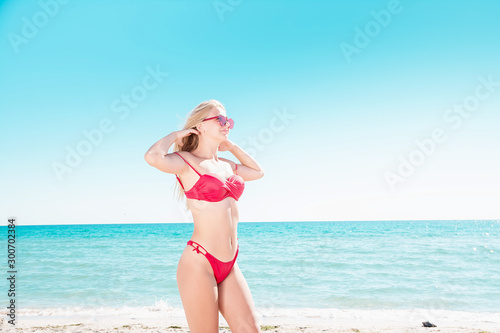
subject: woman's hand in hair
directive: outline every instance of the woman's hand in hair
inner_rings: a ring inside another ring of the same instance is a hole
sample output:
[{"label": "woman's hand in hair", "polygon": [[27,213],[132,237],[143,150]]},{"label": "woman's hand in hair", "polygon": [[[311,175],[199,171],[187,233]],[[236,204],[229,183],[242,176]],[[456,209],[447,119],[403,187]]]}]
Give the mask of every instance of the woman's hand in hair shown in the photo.
[{"label": "woman's hand in hair", "polygon": [[183,141],[182,143],[183,138],[188,136],[192,134],[200,135],[200,133],[198,130],[194,129],[186,129],[182,130],[176,131],[177,137],[175,141],[179,146],[183,146]]}]

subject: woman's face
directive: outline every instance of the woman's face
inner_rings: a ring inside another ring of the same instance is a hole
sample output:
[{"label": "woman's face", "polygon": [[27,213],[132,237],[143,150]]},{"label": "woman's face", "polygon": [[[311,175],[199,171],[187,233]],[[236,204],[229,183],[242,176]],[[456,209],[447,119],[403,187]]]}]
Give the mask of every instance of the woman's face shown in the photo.
[{"label": "woman's face", "polygon": [[[213,119],[202,122],[202,126],[205,130],[204,134],[217,139],[223,140],[227,139],[229,132],[229,121],[223,126],[221,126],[217,118]],[[212,109],[206,118],[215,117],[221,115],[226,117],[227,115],[225,111],[222,107],[217,107]]]}]

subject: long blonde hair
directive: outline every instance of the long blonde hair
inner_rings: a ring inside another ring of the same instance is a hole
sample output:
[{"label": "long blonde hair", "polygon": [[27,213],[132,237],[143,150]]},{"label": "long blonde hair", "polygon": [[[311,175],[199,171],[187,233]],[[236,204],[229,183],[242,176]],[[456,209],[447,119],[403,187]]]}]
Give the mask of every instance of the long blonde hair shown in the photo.
[{"label": "long blonde hair", "polygon": [[[222,103],[214,99],[210,99],[212,100],[205,101],[201,103],[192,110],[188,115],[184,125],[182,129],[196,128],[197,125],[201,123],[203,119],[207,118],[212,108],[220,107],[225,110],[225,108]],[[174,143],[173,151],[186,151],[190,152],[194,150],[198,147],[199,141],[199,136],[194,134],[188,135],[190,136],[185,136],[182,140],[183,146],[180,146],[176,143]],[[178,181],[176,181],[176,189],[174,189],[174,196],[177,192],[177,199],[180,200],[185,197],[184,191],[180,185]],[[186,203],[186,208],[188,208],[187,205],[187,200]]]}]

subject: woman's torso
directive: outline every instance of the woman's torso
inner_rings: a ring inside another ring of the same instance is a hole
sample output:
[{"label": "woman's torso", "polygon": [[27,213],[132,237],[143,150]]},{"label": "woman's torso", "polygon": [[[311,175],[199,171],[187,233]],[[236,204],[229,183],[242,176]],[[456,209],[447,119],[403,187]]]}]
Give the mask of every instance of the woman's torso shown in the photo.
[{"label": "woman's torso", "polygon": [[[194,231],[191,240],[201,244],[209,252],[218,259],[225,262],[232,260],[237,247],[237,226],[239,218],[238,203],[233,197],[227,197],[222,200],[213,202],[187,198],[188,207],[192,213],[194,225]],[[214,162],[210,160],[203,160],[191,155],[190,160],[196,169],[202,174],[207,174],[212,175],[221,180],[228,179],[233,173],[230,165],[225,161]],[[188,192],[201,177],[192,170],[182,174],[185,190]]]}]

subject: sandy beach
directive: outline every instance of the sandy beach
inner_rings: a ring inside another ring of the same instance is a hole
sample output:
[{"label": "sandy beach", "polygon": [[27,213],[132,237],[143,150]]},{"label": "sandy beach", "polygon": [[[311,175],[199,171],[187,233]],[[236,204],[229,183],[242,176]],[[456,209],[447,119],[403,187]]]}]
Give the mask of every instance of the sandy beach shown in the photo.
[{"label": "sandy beach", "polygon": [[[290,333],[295,332],[347,332],[372,333],[379,332],[402,333],[406,332],[479,333],[500,333],[500,313],[481,313],[438,310],[347,310],[331,309],[271,310],[267,309],[258,312],[262,332]],[[175,309],[168,311],[153,311],[147,314],[134,315],[133,309],[119,310],[115,313],[110,313],[109,308],[106,314],[100,314],[94,311],[82,311],[79,315],[49,314],[39,314],[21,313],[17,319],[15,329],[5,321],[5,312],[2,317],[1,330],[7,332],[141,332],[145,333],[162,332],[190,332],[187,323],[181,310]],[[227,333],[231,332],[223,317],[219,314],[219,332]],[[437,327],[423,327],[423,321],[429,321]]]}]

